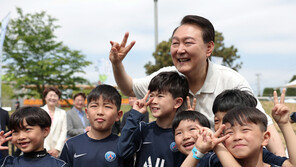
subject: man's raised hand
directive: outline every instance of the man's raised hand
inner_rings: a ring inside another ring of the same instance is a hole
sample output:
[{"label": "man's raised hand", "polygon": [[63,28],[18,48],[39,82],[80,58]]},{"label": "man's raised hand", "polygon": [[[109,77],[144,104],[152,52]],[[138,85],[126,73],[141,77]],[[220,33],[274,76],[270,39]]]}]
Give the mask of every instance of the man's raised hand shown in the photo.
[{"label": "man's raised hand", "polygon": [[134,45],[135,43],[135,41],[133,41],[128,45],[126,47],[126,45],[128,38],[129,34],[130,33],[126,32],[122,41],[120,45],[119,43],[112,41],[110,41],[111,46],[112,46],[109,54],[109,58],[112,64],[117,64],[121,63],[124,58]]}]

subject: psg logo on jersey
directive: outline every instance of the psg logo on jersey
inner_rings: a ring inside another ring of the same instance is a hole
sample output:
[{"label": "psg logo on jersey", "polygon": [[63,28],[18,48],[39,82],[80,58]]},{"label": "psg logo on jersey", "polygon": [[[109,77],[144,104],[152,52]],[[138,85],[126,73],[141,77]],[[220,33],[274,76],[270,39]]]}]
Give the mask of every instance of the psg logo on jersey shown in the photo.
[{"label": "psg logo on jersey", "polygon": [[172,152],[177,152],[178,150],[175,142],[173,142],[170,144],[170,148]]},{"label": "psg logo on jersey", "polygon": [[107,153],[106,151],[105,158],[108,162],[113,162],[116,158],[116,154],[114,152],[110,151],[108,151]]}]

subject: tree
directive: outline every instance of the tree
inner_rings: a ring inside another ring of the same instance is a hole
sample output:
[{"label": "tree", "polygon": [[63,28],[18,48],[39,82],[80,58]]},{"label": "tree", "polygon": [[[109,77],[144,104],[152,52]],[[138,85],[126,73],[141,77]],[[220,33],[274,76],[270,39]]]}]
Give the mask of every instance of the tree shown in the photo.
[{"label": "tree", "polygon": [[[268,88],[264,88],[263,93],[263,95],[261,96],[268,97],[273,97],[273,93],[275,89],[274,88],[266,87]],[[277,87],[276,91],[278,95],[280,95],[280,91]]]},{"label": "tree", "polygon": [[[215,40],[216,38],[215,44],[215,48],[212,54],[213,56],[222,57],[223,59],[223,65],[227,66],[237,71],[237,70],[241,68],[242,62],[238,62],[235,65],[235,61],[241,57],[237,54],[237,50],[234,46],[226,47],[224,45],[224,38],[222,34],[222,33],[215,31]],[[146,74],[150,74],[165,66],[172,66],[173,64],[171,57],[170,51],[171,39],[168,40],[170,41],[163,41],[157,45],[156,51],[152,54],[155,59],[155,64],[149,61],[148,63],[143,66],[146,70]]]},{"label": "tree", "polygon": [[[296,88],[287,88],[286,95],[287,96],[296,96]],[[291,82],[295,80],[296,79],[296,75],[294,75],[289,82]]]},{"label": "tree", "polygon": [[224,42],[224,38],[222,34],[222,33],[215,31],[215,48],[212,54],[214,56],[221,57],[223,58],[223,62],[222,64],[231,68],[237,71],[241,68],[242,64],[242,62],[237,62],[237,64],[234,63],[236,60],[240,58],[240,56],[236,53],[238,52],[237,48],[236,48],[232,45],[229,47],[225,47]]},{"label": "tree", "polygon": [[155,65],[154,65],[149,61],[146,65],[145,63],[144,67],[146,70],[146,74],[148,74],[148,75],[154,72],[163,67],[168,66],[172,66],[173,64],[171,57],[170,50],[171,43],[171,39],[168,41],[163,41],[157,45],[156,51],[153,54],[154,59],[155,57]]},{"label": "tree", "polygon": [[44,88],[48,85],[56,86],[64,92],[69,89],[73,90],[77,90],[76,84],[88,83],[88,81],[82,77],[76,75],[79,73],[84,73],[83,67],[89,66],[90,62],[85,60],[85,55],[81,54],[81,52],[76,50],[72,50],[61,42],[57,41],[54,31],[61,26],[55,25],[56,19],[48,15],[43,11],[39,13],[31,14],[24,14],[21,8],[17,8],[18,17],[10,21],[7,31],[3,49],[4,60],[6,64],[4,67],[6,70],[6,77],[7,81],[14,81],[14,88],[19,89],[25,88],[28,92],[23,92],[18,95],[22,96],[26,95],[31,96],[37,95],[41,99]]}]

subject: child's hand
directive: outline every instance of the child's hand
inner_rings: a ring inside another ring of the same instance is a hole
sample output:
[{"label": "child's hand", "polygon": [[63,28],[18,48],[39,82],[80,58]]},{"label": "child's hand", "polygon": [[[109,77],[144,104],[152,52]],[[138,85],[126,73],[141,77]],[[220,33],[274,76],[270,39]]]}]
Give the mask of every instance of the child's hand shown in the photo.
[{"label": "child's hand", "polygon": [[195,109],[197,102],[196,98],[193,99],[193,103],[191,108],[191,104],[189,96],[187,96],[187,110],[190,111],[195,111]]},{"label": "child's hand", "polygon": [[225,125],[221,125],[218,130],[214,133],[213,132],[211,129],[207,128],[204,127],[200,128],[200,130],[197,136],[197,140],[195,144],[195,146],[200,152],[205,153],[209,151],[214,149],[215,146],[224,141],[229,137],[229,135],[221,136],[223,129],[224,131]]},{"label": "child's hand", "polygon": [[133,106],[133,109],[138,111],[143,114],[147,112],[147,106],[149,106],[153,100],[155,98],[150,98],[148,102],[146,102],[149,96],[150,91],[149,90],[143,99],[136,100]]},{"label": "child's hand", "polygon": [[122,41],[120,45],[116,42],[110,41],[110,43],[112,46],[109,54],[109,58],[112,64],[117,64],[122,62],[122,61],[133,46],[134,46],[135,42],[136,41],[132,41],[128,46],[124,46],[126,45],[129,34],[130,33],[126,32]]},{"label": "child's hand", "polygon": [[55,149],[52,149],[48,151],[49,154],[57,158],[59,155],[60,151],[59,151]]},{"label": "child's hand", "polygon": [[274,91],[274,108],[272,110],[272,115],[275,121],[279,124],[285,124],[289,122],[289,109],[284,103],[286,89],[283,89],[279,103],[277,93],[278,92]]},{"label": "child's hand", "polygon": [[[2,144],[6,142],[11,140],[13,138],[10,136],[12,133],[12,131],[10,131],[4,134],[4,131],[1,131],[0,134],[0,150],[8,150],[8,147],[6,146],[2,146]],[[8,137],[9,136],[11,137]]]}]

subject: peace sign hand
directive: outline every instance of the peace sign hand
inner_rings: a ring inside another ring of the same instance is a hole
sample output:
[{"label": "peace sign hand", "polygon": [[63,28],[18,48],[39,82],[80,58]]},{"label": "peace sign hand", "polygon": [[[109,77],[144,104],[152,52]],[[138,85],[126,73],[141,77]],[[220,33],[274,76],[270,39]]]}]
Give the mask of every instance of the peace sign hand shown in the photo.
[{"label": "peace sign hand", "polygon": [[[12,134],[12,131],[10,131],[4,134],[4,131],[1,131],[0,134],[0,150],[8,150],[8,147],[6,146],[2,146],[2,144],[4,144],[6,142],[11,140],[13,138],[9,135]],[[9,136],[11,137],[8,137]]]},{"label": "peace sign hand", "polygon": [[135,102],[133,106],[133,109],[138,111],[143,114],[147,112],[147,107],[150,105],[154,98],[153,97],[148,100],[148,102],[146,102],[149,96],[150,92],[149,90],[143,99],[139,99],[136,101]]},{"label": "peace sign hand", "polygon": [[190,111],[195,111],[196,106],[197,102],[196,98],[194,96],[192,107],[191,104],[189,96],[187,96],[187,110]]},{"label": "peace sign hand", "polygon": [[197,139],[195,145],[195,146],[200,152],[205,153],[213,149],[220,143],[226,140],[229,136],[230,135],[222,135],[224,128],[225,130],[225,126],[223,123],[215,133],[210,129],[205,127],[200,127],[198,124],[197,127],[199,130],[197,134],[196,133]]},{"label": "peace sign hand", "polygon": [[129,34],[130,33],[126,32],[122,41],[120,45],[119,43],[112,41],[110,41],[111,46],[112,46],[109,54],[109,58],[112,64],[117,64],[121,63],[124,58],[134,45],[135,43],[135,41],[132,41],[127,47],[126,45]]},{"label": "peace sign hand", "polygon": [[274,108],[272,110],[272,115],[274,119],[277,123],[278,124],[285,124],[289,122],[289,109],[284,103],[286,89],[283,89],[279,103],[277,93],[278,92],[274,91]]}]

